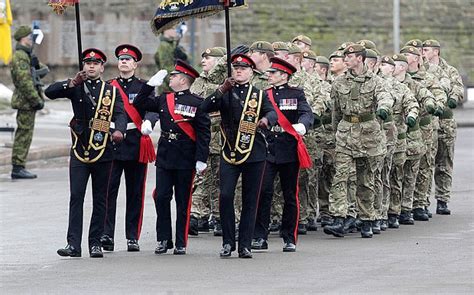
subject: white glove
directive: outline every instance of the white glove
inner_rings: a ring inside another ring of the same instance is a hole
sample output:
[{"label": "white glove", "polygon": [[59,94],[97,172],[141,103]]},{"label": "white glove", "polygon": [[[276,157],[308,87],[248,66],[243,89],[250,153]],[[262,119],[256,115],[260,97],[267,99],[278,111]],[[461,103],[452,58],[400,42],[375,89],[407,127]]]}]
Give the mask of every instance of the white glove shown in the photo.
[{"label": "white glove", "polygon": [[299,135],[304,136],[306,133],[306,129],[304,125],[305,124],[300,123],[296,123],[298,124],[293,124],[292,126]]},{"label": "white glove", "polygon": [[144,120],[141,126],[141,133],[144,135],[150,135],[152,133],[153,129],[150,121],[148,120]]},{"label": "white glove", "polygon": [[203,174],[203,173],[207,167],[207,164],[203,162],[199,161],[197,161],[196,164],[195,169],[196,167],[196,173],[199,175]]},{"label": "white glove", "polygon": [[44,36],[43,32],[39,29],[34,29],[32,34],[35,35],[36,35],[35,42],[36,44],[41,45],[42,41],[44,37]]},{"label": "white glove", "polygon": [[150,86],[155,86],[153,87],[161,86],[164,80],[168,73],[167,70],[160,70],[153,76],[150,79],[146,84]]}]

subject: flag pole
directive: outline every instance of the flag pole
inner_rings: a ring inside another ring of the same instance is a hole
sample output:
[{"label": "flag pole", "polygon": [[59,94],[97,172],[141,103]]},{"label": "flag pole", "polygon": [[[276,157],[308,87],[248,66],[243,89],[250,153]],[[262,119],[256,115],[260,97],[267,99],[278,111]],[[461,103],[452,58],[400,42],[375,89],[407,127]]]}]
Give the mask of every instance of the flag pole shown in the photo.
[{"label": "flag pole", "polygon": [[80,15],[79,0],[76,0],[74,6],[75,4],[75,8],[76,28],[77,41],[78,57],[78,63],[79,71],[82,71],[83,66],[82,65],[82,45],[81,34]]},{"label": "flag pole", "polygon": [[231,52],[230,33],[230,19],[229,14],[230,0],[224,0],[225,20],[226,38],[226,42],[227,54],[226,52],[227,58],[227,76],[231,78]]}]

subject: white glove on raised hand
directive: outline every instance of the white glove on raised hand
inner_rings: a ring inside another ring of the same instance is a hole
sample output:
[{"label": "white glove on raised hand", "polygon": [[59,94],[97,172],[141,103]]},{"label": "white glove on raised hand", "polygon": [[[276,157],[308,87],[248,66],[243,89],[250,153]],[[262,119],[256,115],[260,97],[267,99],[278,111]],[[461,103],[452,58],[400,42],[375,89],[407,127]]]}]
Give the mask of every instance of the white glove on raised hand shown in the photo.
[{"label": "white glove on raised hand", "polygon": [[299,135],[304,136],[306,133],[306,129],[304,125],[305,124],[300,123],[296,123],[298,124],[293,124],[292,126]]},{"label": "white glove on raised hand", "polygon": [[203,174],[203,173],[207,167],[207,164],[203,162],[199,161],[197,161],[196,164],[195,169],[196,167],[196,173],[199,175]]},{"label": "white glove on raised hand", "polygon": [[149,135],[151,134],[153,130],[151,122],[148,120],[144,120],[141,126],[141,133],[144,135]]},{"label": "white glove on raised hand", "polygon": [[164,80],[168,73],[167,70],[160,70],[153,76],[152,76],[146,84],[150,86],[155,86],[153,87],[161,86]]}]

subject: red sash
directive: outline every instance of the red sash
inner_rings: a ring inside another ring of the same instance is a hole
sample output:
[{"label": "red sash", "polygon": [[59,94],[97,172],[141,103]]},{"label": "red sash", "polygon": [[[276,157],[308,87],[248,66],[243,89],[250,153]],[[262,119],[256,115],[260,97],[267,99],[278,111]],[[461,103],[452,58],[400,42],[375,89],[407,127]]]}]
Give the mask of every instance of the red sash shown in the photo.
[{"label": "red sash", "polygon": [[183,116],[179,114],[175,114],[175,98],[174,93],[168,93],[166,96],[167,104],[169,113],[180,129],[182,129],[195,143],[196,139],[196,134],[194,129],[190,122],[184,120]]},{"label": "red sash", "polygon": [[284,115],[276,104],[274,98],[273,94],[272,89],[268,89],[267,92],[268,97],[274,108],[277,114],[278,118],[278,122],[281,127],[288,133],[294,137],[297,141],[297,151],[300,167],[302,169],[306,169],[312,167],[312,161],[310,156],[302,139],[302,136],[299,135],[288,120]]},{"label": "red sash", "polygon": [[[115,87],[119,90],[120,95],[121,95],[124,106],[126,112],[136,126],[139,131],[141,131],[142,118],[139,113],[134,106],[129,103],[128,96],[124,91],[118,81],[114,79],[110,84]],[[154,162],[156,160],[156,156],[154,148],[153,143],[149,135],[141,135],[140,141],[140,145],[139,162],[142,163]]]}]

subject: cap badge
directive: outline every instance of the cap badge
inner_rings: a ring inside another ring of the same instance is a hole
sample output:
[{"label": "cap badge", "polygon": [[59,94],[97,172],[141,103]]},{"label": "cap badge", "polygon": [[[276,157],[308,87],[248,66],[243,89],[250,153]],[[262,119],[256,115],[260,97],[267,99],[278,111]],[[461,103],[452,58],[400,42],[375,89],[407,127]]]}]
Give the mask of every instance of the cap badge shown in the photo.
[{"label": "cap badge", "polygon": [[128,50],[129,49],[125,48],[124,47],[123,52],[127,53],[125,52],[128,52]]},{"label": "cap badge", "polygon": [[206,49],[205,53],[210,54],[211,52],[211,50],[210,49]]},{"label": "cap badge", "polygon": [[393,59],[397,59],[399,57],[397,55],[393,55]]},{"label": "cap badge", "polygon": [[241,56],[239,56],[239,58],[238,56],[236,60],[239,62],[241,62],[243,60]]},{"label": "cap badge", "polygon": [[354,52],[354,48],[352,47],[351,47],[347,50],[350,52]]},{"label": "cap badge", "polygon": [[415,46],[418,44],[416,43],[418,42],[414,41],[411,43]]},{"label": "cap badge", "polygon": [[89,55],[92,57],[96,56],[95,55],[95,52],[91,51]]}]

